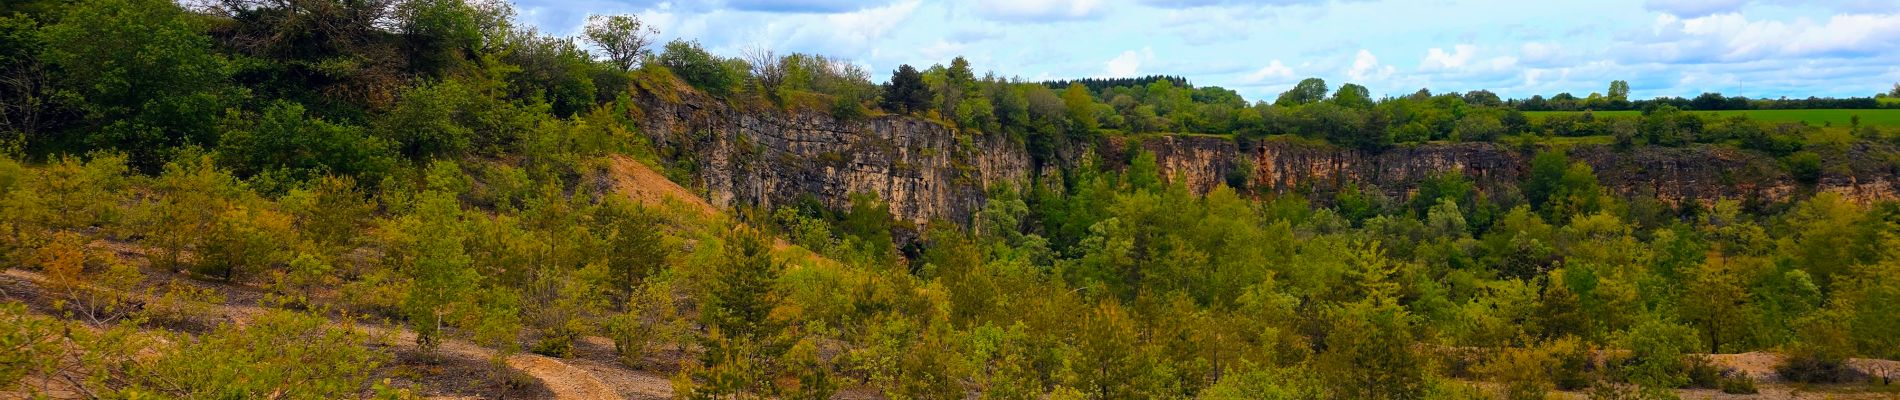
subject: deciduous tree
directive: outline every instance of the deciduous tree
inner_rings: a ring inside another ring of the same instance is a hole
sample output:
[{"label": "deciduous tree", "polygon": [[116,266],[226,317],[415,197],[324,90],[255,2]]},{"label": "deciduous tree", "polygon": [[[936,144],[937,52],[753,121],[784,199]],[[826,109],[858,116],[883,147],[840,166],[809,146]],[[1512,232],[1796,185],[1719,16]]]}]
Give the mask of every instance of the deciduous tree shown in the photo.
[{"label": "deciduous tree", "polygon": [[641,58],[650,53],[649,47],[652,43],[653,37],[659,33],[657,29],[647,25],[635,15],[619,14],[621,15],[592,15],[588,17],[583,35],[585,39],[603,52],[610,63],[624,71],[630,71],[640,62]]}]

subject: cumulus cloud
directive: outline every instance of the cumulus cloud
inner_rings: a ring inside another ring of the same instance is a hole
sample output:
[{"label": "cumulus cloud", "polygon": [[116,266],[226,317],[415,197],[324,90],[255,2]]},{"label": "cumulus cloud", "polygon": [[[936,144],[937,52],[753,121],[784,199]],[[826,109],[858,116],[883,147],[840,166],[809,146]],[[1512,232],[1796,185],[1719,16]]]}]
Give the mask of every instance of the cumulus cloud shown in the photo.
[{"label": "cumulus cloud", "polygon": [[1800,18],[1790,21],[1752,19],[1742,14],[1731,13],[1684,19],[1669,15],[1659,16],[1647,35],[1635,37],[1623,51],[1626,58],[1643,61],[1678,63],[1743,62],[1775,57],[1806,57],[1885,53],[1900,45],[1900,14],[1857,14],[1835,15],[1823,21]]},{"label": "cumulus cloud", "polygon": [[1271,61],[1268,66],[1264,67],[1249,74],[1243,79],[1243,83],[1258,83],[1267,82],[1270,80],[1282,80],[1291,79],[1294,75],[1294,71],[1290,68],[1283,64],[1281,60],[1276,59]]},{"label": "cumulus cloud", "polygon": [[1116,57],[1108,61],[1105,66],[1104,77],[1132,77],[1139,73],[1141,65],[1146,61],[1150,61],[1155,58],[1153,50],[1145,47],[1139,53],[1133,50],[1125,51]]},{"label": "cumulus cloud", "polygon": [[1447,52],[1440,48],[1431,48],[1421,63],[1420,68],[1427,70],[1451,70],[1463,68],[1476,55],[1476,46],[1467,44],[1455,45],[1453,52]]},{"label": "cumulus cloud", "polygon": [[1388,78],[1395,72],[1395,67],[1388,65],[1382,65],[1370,51],[1361,49],[1356,55],[1351,66],[1346,72],[1348,78],[1356,82],[1363,82],[1371,80],[1382,80]]},{"label": "cumulus cloud", "polygon": [[864,42],[881,37],[905,21],[922,3],[918,0],[911,0],[882,7],[865,9],[856,12],[832,14],[826,16],[826,22],[838,36],[847,40]]},{"label": "cumulus cloud", "polygon": [[1091,19],[1099,16],[1106,10],[1101,0],[979,0],[976,4],[977,14],[989,19],[1005,21],[1026,22]]}]

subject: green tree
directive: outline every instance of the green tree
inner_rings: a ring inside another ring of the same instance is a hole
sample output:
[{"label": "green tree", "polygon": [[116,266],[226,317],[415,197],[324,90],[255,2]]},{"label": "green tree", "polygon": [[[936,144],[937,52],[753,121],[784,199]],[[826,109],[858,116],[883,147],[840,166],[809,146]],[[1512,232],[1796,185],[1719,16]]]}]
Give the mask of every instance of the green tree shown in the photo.
[{"label": "green tree", "polygon": [[1687,354],[1698,343],[1694,330],[1675,322],[1652,316],[1634,326],[1624,335],[1623,345],[1631,351],[1626,370],[1630,382],[1638,384],[1647,390],[1667,390],[1681,387],[1689,383]]},{"label": "green tree", "polygon": [[700,341],[705,350],[697,367],[683,373],[701,382],[697,388],[687,385],[692,398],[716,398],[729,396],[764,395],[776,390],[768,370],[787,349],[780,334],[785,324],[771,314],[783,301],[783,295],[774,288],[784,266],[771,255],[771,250],[762,233],[746,228],[739,228],[725,238],[723,262],[705,280],[700,319],[707,327],[708,334]]},{"label": "green tree", "polygon": [[1374,105],[1367,88],[1360,85],[1348,83],[1341,86],[1333,95],[1331,101],[1339,106],[1356,109],[1369,109]]},{"label": "green tree", "polygon": [[486,20],[493,17],[482,15],[485,10],[476,8],[474,3],[461,0],[408,0],[395,3],[394,11],[402,38],[410,59],[410,67],[425,76],[439,77],[477,57],[485,43],[484,23],[494,23]]},{"label": "green tree", "polygon": [[1386,301],[1362,301],[1332,308],[1326,311],[1326,334],[1323,339],[1324,349],[1317,355],[1316,364],[1322,378],[1332,390],[1333,398],[1368,399],[1423,399],[1426,386],[1426,359],[1415,352],[1413,344],[1416,340],[1412,321],[1414,317],[1402,307]]},{"label": "green tree", "polygon": [[1872,358],[1893,359],[1900,356],[1900,314],[1900,310],[1893,306],[1900,297],[1900,268],[1891,261],[1861,266],[1848,275],[1837,278],[1837,289],[1825,308],[1812,316],[1804,336],[1817,344],[1832,345],[1831,354],[1849,354]]},{"label": "green tree", "polygon": [[1539,153],[1532,159],[1529,171],[1520,187],[1526,199],[1534,209],[1541,211],[1545,210],[1553,195],[1559,192],[1563,177],[1570,163],[1568,158],[1562,151],[1548,151]]},{"label": "green tree", "polygon": [[946,119],[961,122],[957,117],[964,112],[962,108],[963,102],[967,94],[975,89],[976,81],[972,69],[967,60],[960,56],[953,59],[949,67],[944,70],[944,79],[937,85],[936,92],[942,102],[939,108],[940,112]]},{"label": "green tree", "polygon": [[29,140],[38,142],[45,139],[43,130],[56,124],[49,91],[46,67],[40,56],[47,44],[43,41],[40,22],[31,16],[31,12],[18,14],[0,9],[0,154],[17,155],[22,151]]},{"label": "green tree", "polygon": [[418,195],[413,213],[397,221],[395,228],[403,246],[388,256],[397,258],[398,267],[412,282],[402,308],[417,336],[417,344],[431,351],[442,343],[445,327],[466,325],[467,317],[482,313],[474,307],[481,278],[463,241],[470,234],[459,203],[451,194],[431,190]]},{"label": "green tree", "polygon": [[603,220],[607,226],[608,245],[613,250],[607,253],[607,267],[611,276],[610,290],[616,292],[623,311],[633,306],[634,298],[639,294],[641,285],[650,276],[665,269],[670,255],[659,226],[646,209],[625,202],[611,201],[603,209]]},{"label": "green tree", "polygon": [[[1722,353],[1725,345],[1745,343],[1748,327],[1754,326],[1750,320],[1755,314],[1747,302],[1748,294],[1739,277],[1719,264],[1705,262],[1701,267],[1693,270],[1680,301],[1681,309],[1678,313],[1684,317],[1684,322],[1700,330],[1709,354]],[[1742,349],[1729,348],[1730,352],[1738,352]]]},{"label": "green tree", "polygon": [[433,84],[419,86],[409,89],[391,110],[380,119],[377,128],[394,142],[397,148],[410,157],[421,158],[457,155],[466,151],[474,145],[474,130],[460,122],[457,116],[466,114],[466,99],[477,95],[465,85],[454,79]]},{"label": "green tree", "polygon": [[656,28],[646,25],[635,15],[620,14],[622,15],[592,15],[588,17],[583,36],[587,41],[601,50],[612,65],[624,71],[630,71],[639,63],[641,58],[651,52],[648,48],[652,43],[653,37],[659,33]]},{"label": "green tree", "polygon": [[688,84],[708,94],[721,97],[730,95],[740,80],[738,74],[718,57],[707,52],[697,42],[677,39],[668,43],[659,57],[660,62]]},{"label": "green tree", "polygon": [[65,9],[58,23],[45,27],[43,60],[58,72],[59,87],[83,101],[92,146],[121,150],[130,154],[132,165],[146,171],[156,171],[164,162],[170,149],[188,145],[207,146],[215,143],[215,119],[223,107],[220,92],[229,73],[225,60],[211,50],[211,39],[199,32],[191,17],[175,3],[163,0],[86,0]]},{"label": "green tree", "polygon": [[1629,100],[1630,87],[1627,81],[1619,80],[1613,80],[1609,85],[1607,92],[1607,96],[1612,101],[1625,101]]},{"label": "green tree", "polygon": [[254,205],[231,205],[220,212],[208,231],[200,233],[205,236],[193,270],[201,274],[218,277],[227,282],[232,281],[242,273],[249,274],[288,260],[287,243],[294,243],[295,235],[289,216]]},{"label": "green tree", "polygon": [[[357,127],[332,123],[319,118],[306,118],[304,106],[289,102],[277,102],[267,107],[261,116],[244,115],[230,124],[240,125],[222,136],[219,148],[219,158],[237,173],[246,176],[264,175],[269,177],[299,181],[313,179],[326,174],[345,175],[376,181],[394,165],[393,153],[381,138],[370,136]],[[253,122],[249,117],[259,117]]]},{"label": "green tree", "polygon": [[1274,103],[1274,105],[1284,107],[1303,105],[1318,102],[1325,99],[1330,90],[1325,81],[1319,78],[1308,78],[1299,82],[1291,89],[1282,93]]},{"label": "green tree", "polygon": [[1081,387],[1091,398],[1102,399],[1138,398],[1153,395],[1147,391],[1151,383],[1148,375],[1155,367],[1140,342],[1134,323],[1123,309],[1111,302],[1103,302],[1088,314],[1077,335],[1077,358],[1074,362],[1075,373]]},{"label": "green tree", "polygon": [[1811,185],[1818,183],[1823,173],[1823,163],[1819,155],[1811,151],[1801,151],[1786,157],[1784,161],[1790,174],[1800,183]]},{"label": "green tree", "polygon": [[215,167],[209,157],[200,156],[183,158],[167,165],[154,185],[157,196],[142,206],[137,225],[160,250],[154,264],[164,268],[178,269],[187,267],[185,254],[199,249],[206,240],[205,234],[217,224],[220,213],[224,211],[227,205],[243,193],[243,188],[236,178]]},{"label": "green tree", "polygon": [[1487,114],[1473,114],[1459,120],[1452,133],[1454,139],[1463,142],[1489,142],[1494,141],[1505,133],[1505,128],[1497,117]]},{"label": "green tree", "polygon": [[908,64],[904,64],[894,71],[890,81],[883,86],[882,107],[887,111],[908,115],[925,109],[934,95],[925,83],[922,74]]},{"label": "green tree", "polygon": [[333,253],[340,254],[360,237],[360,232],[376,209],[376,204],[356,185],[355,180],[348,177],[323,177],[317,179],[309,190],[287,196],[287,207],[296,219],[297,227],[302,237]]},{"label": "green tree", "polygon": [[1063,92],[1061,97],[1067,111],[1066,115],[1073,130],[1085,132],[1090,132],[1099,127],[1100,123],[1095,114],[1094,109],[1096,102],[1088,88],[1080,84],[1071,84]]}]

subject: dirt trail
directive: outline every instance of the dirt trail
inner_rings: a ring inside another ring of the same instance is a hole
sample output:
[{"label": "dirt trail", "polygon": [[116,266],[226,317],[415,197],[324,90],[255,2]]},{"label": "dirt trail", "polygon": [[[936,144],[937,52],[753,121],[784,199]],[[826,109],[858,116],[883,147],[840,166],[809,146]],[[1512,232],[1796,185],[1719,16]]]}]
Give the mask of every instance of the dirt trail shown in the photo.
[{"label": "dirt trail", "polygon": [[589,372],[552,358],[533,354],[519,354],[510,357],[506,362],[510,367],[524,372],[542,381],[554,394],[556,399],[566,400],[571,399],[598,399],[621,398],[613,389]]}]

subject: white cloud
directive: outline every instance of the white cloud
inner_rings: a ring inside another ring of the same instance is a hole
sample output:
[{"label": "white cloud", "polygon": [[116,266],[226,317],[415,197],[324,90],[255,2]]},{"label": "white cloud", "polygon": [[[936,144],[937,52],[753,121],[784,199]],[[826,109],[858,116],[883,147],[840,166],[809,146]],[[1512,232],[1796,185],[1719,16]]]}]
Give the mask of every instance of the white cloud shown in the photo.
[{"label": "white cloud", "polygon": [[931,45],[920,48],[919,52],[923,55],[924,59],[931,60],[947,60],[962,54],[969,47],[964,44],[939,40],[939,41]]},{"label": "white cloud", "polygon": [[714,21],[711,26],[729,29],[713,29],[708,35],[731,35],[727,42],[764,44],[781,52],[809,52],[850,59],[879,51],[888,38],[899,30],[922,4],[920,0],[910,0],[879,7],[862,9],[851,12],[826,14],[776,15],[738,15],[716,14],[699,15],[696,19],[701,22]]},{"label": "white cloud", "polygon": [[1290,68],[1284,65],[1281,60],[1276,59],[1271,61],[1268,66],[1262,68],[1247,75],[1243,80],[1244,83],[1261,83],[1270,80],[1282,80],[1291,79],[1294,75],[1294,71]]},{"label": "white cloud", "polygon": [[1679,16],[1694,17],[1739,10],[1749,0],[1646,0],[1645,8],[1652,11],[1657,11]]},{"label": "white cloud", "polygon": [[1900,46],[1900,14],[1853,14],[1832,16],[1823,23],[1802,17],[1789,21],[1751,19],[1743,14],[1730,13],[1683,19],[1668,15],[1659,16],[1646,37],[1637,37],[1625,50],[1625,56],[1634,60],[1673,63],[1743,62],[1782,57],[1810,57],[1849,54],[1882,54]]},{"label": "white cloud", "polygon": [[1421,63],[1420,68],[1426,70],[1453,70],[1463,68],[1476,55],[1476,46],[1467,44],[1455,45],[1453,52],[1447,52],[1440,48],[1431,48]]},{"label": "white cloud", "polygon": [[1087,19],[1099,16],[1105,9],[1101,0],[979,0],[976,5],[977,13],[989,19],[1012,21],[1042,21]]},{"label": "white cloud", "polygon": [[855,42],[867,42],[882,37],[902,23],[922,4],[919,0],[911,0],[882,7],[865,9],[853,12],[826,15],[826,21],[840,39]]},{"label": "white cloud", "polygon": [[1365,82],[1371,80],[1382,80],[1391,76],[1395,71],[1394,66],[1381,65],[1376,56],[1367,50],[1361,49],[1356,55],[1351,67],[1347,71],[1348,78],[1356,82]]},{"label": "white cloud", "polygon": [[1143,62],[1153,60],[1155,57],[1151,48],[1143,48],[1140,53],[1132,50],[1124,52],[1106,63],[1104,77],[1132,77],[1139,73],[1139,69]]}]

